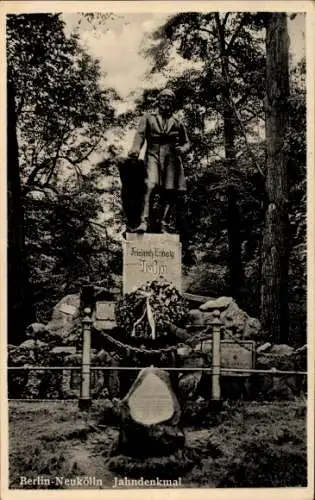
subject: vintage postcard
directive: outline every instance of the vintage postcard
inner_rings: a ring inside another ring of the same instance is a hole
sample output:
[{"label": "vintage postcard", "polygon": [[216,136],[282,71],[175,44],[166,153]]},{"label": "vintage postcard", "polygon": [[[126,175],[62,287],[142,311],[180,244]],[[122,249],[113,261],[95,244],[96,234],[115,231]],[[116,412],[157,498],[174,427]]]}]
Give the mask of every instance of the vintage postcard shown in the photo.
[{"label": "vintage postcard", "polygon": [[131,498],[181,498],[192,493],[203,498],[286,498],[311,500],[314,496],[314,354],[312,334],[314,327],[314,86],[315,8],[313,2],[124,2],[32,2],[1,3],[2,124],[3,156],[2,183],[3,232],[2,275],[2,376],[1,498]]}]

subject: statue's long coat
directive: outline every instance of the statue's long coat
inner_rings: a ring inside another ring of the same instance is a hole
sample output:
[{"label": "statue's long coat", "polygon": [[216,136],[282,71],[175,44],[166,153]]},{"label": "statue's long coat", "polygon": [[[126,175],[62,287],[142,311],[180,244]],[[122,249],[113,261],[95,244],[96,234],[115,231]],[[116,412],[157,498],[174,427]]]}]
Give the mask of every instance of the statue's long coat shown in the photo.
[{"label": "statue's long coat", "polygon": [[132,151],[138,154],[146,140],[146,146],[145,161],[147,173],[147,182],[154,186],[161,186],[166,189],[186,191],[186,182],[182,162],[178,153],[175,149],[176,145],[183,146],[183,152],[188,151],[190,145],[184,124],[173,115],[163,123],[162,117],[156,112],[145,114],[141,119],[133,142]]}]

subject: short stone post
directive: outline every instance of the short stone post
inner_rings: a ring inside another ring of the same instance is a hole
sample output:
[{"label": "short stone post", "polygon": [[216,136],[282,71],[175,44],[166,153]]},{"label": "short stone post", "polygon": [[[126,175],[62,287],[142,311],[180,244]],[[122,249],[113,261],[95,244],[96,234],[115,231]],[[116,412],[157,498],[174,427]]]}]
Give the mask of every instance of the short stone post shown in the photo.
[{"label": "short stone post", "polygon": [[221,329],[220,314],[220,310],[216,310],[213,312],[212,331],[212,399],[217,401],[221,399],[220,380],[221,353],[220,350],[220,333]]},{"label": "short stone post", "polygon": [[84,410],[88,409],[91,405],[90,386],[90,378],[91,350],[91,330],[92,320],[91,316],[92,312],[90,308],[84,308],[83,329],[83,337],[82,360],[81,385],[81,393],[79,401],[79,409]]}]

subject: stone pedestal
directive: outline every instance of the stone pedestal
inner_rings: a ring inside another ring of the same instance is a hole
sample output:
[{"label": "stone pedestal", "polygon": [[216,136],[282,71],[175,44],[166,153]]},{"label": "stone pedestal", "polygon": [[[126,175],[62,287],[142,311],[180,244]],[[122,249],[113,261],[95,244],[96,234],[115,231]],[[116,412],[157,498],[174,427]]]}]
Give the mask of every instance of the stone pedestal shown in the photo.
[{"label": "stone pedestal", "polygon": [[179,235],[171,234],[155,234],[147,233],[141,234],[131,233],[127,233],[126,238],[123,244],[123,294],[129,293],[148,281],[159,280],[165,279],[170,282],[181,292],[181,244],[179,240]]}]

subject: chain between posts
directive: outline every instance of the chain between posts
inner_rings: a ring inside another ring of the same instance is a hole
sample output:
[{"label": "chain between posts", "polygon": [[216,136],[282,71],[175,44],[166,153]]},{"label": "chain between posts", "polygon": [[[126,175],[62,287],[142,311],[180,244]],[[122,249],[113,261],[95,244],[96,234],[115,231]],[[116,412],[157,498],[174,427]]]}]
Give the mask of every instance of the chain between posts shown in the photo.
[{"label": "chain between posts", "polygon": [[[18,367],[7,367],[10,369],[43,370],[41,369],[60,370],[81,370],[81,392],[79,402],[79,409],[88,409],[92,403],[91,392],[91,370],[109,370],[114,368],[112,367],[91,366],[91,330],[93,322],[92,315],[92,308],[86,307],[84,310],[84,316],[82,322],[82,334],[83,338],[82,361],[81,367],[69,367],[65,366],[57,367],[34,367],[30,366]],[[212,373],[212,400],[220,400],[221,396],[220,381],[220,375],[227,372],[254,373],[261,373],[275,375],[287,375],[292,374],[303,375],[307,375],[307,372],[297,371],[284,371],[273,369],[268,370],[238,369],[221,369],[221,333],[224,327],[220,319],[220,310],[213,310],[213,319],[206,330],[212,330],[212,368],[201,368]],[[133,351],[142,352],[142,348],[134,348],[125,345],[112,337],[108,336],[114,343],[127,348]],[[249,349],[231,333],[225,329],[223,330],[238,344],[252,353],[252,349]],[[153,350],[153,352],[168,352],[176,350],[176,345],[162,350]],[[181,371],[192,370],[192,368],[169,367],[164,370],[176,370]],[[126,370],[141,369],[137,367],[114,367],[119,370]],[[260,353],[264,356],[277,357],[275,353]],[[186,340],[187,344],[195,343],[197,340],[202,342],[201,338],[192,341]],[[148,349],[144,352],[152,353]]]}]

